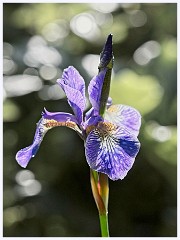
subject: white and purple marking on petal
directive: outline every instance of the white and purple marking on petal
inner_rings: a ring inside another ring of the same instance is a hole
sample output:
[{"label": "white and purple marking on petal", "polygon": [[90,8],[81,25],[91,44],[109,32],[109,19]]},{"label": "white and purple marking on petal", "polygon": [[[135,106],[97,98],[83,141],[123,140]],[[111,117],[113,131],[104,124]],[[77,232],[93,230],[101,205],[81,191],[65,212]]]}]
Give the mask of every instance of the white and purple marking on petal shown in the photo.
[{"label": "white and purple marking on petal", "polygon": [[92,130],[87,137],[85,148],[86,153],[87,161],[91,168],[99,172],[107,174],[111,180],[123,179],[127,174],[127,173],[131,168],[133,164],[140,147],[140,144],[137,138],[123,127],[124,126],[120,127],[108,122],[100,122],[97,127]]}]

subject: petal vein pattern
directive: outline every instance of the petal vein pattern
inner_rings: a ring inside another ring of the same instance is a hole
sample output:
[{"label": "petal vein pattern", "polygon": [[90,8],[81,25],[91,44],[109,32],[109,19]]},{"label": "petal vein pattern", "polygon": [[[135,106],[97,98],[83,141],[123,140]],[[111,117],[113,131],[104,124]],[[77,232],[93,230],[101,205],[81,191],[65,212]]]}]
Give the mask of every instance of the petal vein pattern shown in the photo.
[{"label": "petal vein pattern", "polygon": [[136,136],[138,136],[140,127],[141,125],[141,116],[139,112],[135,109],[132,107],[124,105],[118,104],[116,105],[111,105],[107,110],[105,115],[105,119],[110,122],[118,126],[123,126],[127,128],[127,130],[134,134]]},{"label": "petal vein pattern", "polygon": [[100,101],[102,89],[103,84],[105,75],[107,70],[106,69],[102,71],[90,81],[88,88],[89,98],[90,102],[95,110],[97,111],[97,115],[99,113],[100,103]]},{"label": "petal vein pattern", "polygon": [[135,158],[140,148],[140,144],[138,140],[135,136],[130,134],[126,129],[122,127],[118,127],[111,123],[104,122],[100,122],[96,128],[90,132],[87,138],[85,146],[85,150],[87,161],[91,168],[99,172],[104,173],[108,175],[110,179],[115,180],[122,179],[126,176],[128,171],[132,168]]},{"label": "petal vein pattern", "polygon": [[62,78],[57,80],[58,83],[64,91],[67,97],[69,105],[71,106],[74,112],[79,124],[81,124],[83,119],[83,112],[85,108],[86,103],[85,92],[85,84],[84,80],[77,70],[73,67],[71,66],[66,69],[63,72]]}]

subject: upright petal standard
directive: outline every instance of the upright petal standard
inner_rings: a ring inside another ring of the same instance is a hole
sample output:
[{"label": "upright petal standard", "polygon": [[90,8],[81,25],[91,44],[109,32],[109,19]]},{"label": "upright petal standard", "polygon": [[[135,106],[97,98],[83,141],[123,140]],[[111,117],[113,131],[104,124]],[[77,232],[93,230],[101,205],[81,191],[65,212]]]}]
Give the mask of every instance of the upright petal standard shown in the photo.
[{"label": "upright petal standard", "polygon": [[103,84],[106,72],[106,69],[105,69],[102,71],[90,81],[90,83],[88,87],[89,99],[91,104],[94,109],[96,114],[98,115],[99,113],[101,94]]},{"label": "upright petal standard", "polygon": [[76,116],[79,123],[80,124],[82,123],[83,119],[83,112],[85,108],[86,103],[85,92],[85,84],[84,80],[77,70],[72,66],[71,66],[66,69],[63,72],[62,78],[57,80],[57,82],[64,91],[67,97],[68,101],[74,112],[75,116]]}]

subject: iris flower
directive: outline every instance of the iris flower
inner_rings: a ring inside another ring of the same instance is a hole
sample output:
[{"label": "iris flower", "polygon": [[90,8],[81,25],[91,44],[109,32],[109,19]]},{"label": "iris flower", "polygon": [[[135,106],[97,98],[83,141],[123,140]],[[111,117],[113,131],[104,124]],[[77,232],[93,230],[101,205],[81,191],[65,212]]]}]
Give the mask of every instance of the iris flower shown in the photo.
[{"label": "iris flower", "polygon": [[33,142],[31,145],[18,151],[15,158],[21,167],[25,168],[29,162],[31,158],[35,156],[47,131],[55,127],[61,126],[65,126],[76,131],[80,137],[84,140],[85,154],[87,162],[90,168],[100,173],[106,174],[110,179],[114,180],[123,179],[132,167],[140,147],[140,144],[137,137],[141,123],[141,117],[139,112],[132,107],[119,104],[113,105],[111,99],[109,98],[105,100],[105,109],[104,114],[101,114],[101,106],[103,102],[102,95],[106,74],[108,74],[109,69],[108,65],[110,61],[112,61],[112,37],[110,34],[100,57],[99,73],[90,81],[88,88],[89,100],[92,106],[90,110],[84,115],[84,111],[86,107],[85,86],[85,83],[83,78],[77,70],[72,66],[70,66],[64,70],[61,78],[56,81],[65,93],[69,104],[75,114],[73,114],[62,112],[50,112],[45,109],[42,113],[42,116],[37,125]]}]

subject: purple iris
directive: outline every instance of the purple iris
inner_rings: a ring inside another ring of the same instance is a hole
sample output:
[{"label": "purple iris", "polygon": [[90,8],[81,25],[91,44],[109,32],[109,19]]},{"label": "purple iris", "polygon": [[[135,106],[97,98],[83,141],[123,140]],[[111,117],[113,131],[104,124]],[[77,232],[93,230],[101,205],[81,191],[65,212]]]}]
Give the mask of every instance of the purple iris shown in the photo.
[{"label": "purple iris", "polygon": [[[64,70],[61,78],[56,81],[66,94],[69,104],[73,110],[74,115],[62,112],[48,112],[45,108],[40,120],[39,120],[32,145],[18,151],[15,158],[21,167],[26,167],[31,158],[35,156],[43,139],[44,136],[49,129],[59,126],[66,126],[76,131],[84,141],[86,158],[89,165],[95,171],[107,174],[110,179],[115,180],[122,179],[126,176],[128,171],[132,168],[135,158],[140,148],[140,144],[137,138],[141,123],[141,117],[139,112],[130,106],[120,105],[113,105],[111,100],[109,97],[106,106],[106,110],[102,118],[100,114],[101,94],[106,73],[108,70],[105,63],[105,67],[100,65],[100,73],[91,80],[88,88],[89,100],[92,106],[92,108],[84,115],[83,115],[86,105],[85,88],[85,84],[84,80],[77,70],[72,66],[70,66]],[[109,51],[112,51],[107,48],[107,51],[102,62],[107,61]]]}]

